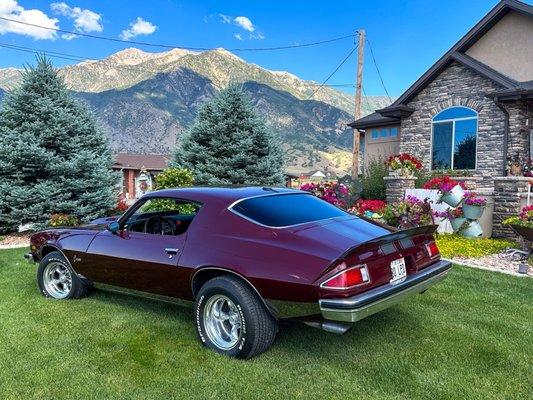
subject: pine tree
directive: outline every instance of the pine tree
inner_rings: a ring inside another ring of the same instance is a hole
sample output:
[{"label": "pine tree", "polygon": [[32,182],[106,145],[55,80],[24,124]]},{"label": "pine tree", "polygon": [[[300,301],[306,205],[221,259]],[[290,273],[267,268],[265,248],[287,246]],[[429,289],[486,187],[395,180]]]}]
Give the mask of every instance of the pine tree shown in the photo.
[{"label": "pine tree", "polygon": [[52,213],[65,213],[73,215],[83,221],[101,215],[114,206],[116,199],[115,187],[118,177],[111,169],[113,158],[106,135],[97,125],[92,115],[82,105],[72,98],[65,85],[48,59],[39,55],[36,67],[28,67],[24,73],[21,84],[6,95],[0,109],[0,231],[14,231],[20,224],[33,223],[38,227],[47,222]]},{"label": "pine tree", "polygon": [[284,184],[283,157],[279,139],[268,129],[264,120],[258,115],[246,94],[237,85],[230,85],[201,107],[196,121],[184,136],[181,143],[174,153],[174,165],[192,170],[196,184],[209,185],[218,185],[239,184],[276,186]]}]

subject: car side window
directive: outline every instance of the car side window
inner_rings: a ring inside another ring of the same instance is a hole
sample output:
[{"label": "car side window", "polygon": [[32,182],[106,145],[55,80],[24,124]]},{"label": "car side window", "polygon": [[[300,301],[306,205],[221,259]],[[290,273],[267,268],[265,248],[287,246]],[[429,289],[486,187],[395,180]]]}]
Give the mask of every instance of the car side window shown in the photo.
[{"label": "car side window", "polygon": [[124,224],[123,228],[129,231],[158,235],[180,235],[186,232],[201,206],[197,203],[184,200],[165,198],[150,198],[134,211],[128,218]]}]

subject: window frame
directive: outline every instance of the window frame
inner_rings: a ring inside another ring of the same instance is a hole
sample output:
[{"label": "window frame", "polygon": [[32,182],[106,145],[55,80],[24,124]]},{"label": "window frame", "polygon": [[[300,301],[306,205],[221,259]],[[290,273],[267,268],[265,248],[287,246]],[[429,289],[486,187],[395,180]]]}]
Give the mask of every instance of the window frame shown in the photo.
[{"label": "window frame", "polygon": [[[431,125],[430,148],[430,171],[438,171],[443,169],[433,169],[433,156],[434,134],[434,128],[436,124],[447,123],[452,122],[452,131],[451,162],[449,170],[456,171],[473,171],[477,170],[478,164],[478,142],[479,120],[479,114],[476,110],[469,107],[461,106],[452,106],[441,110],[431,118]],[[454,162],[455,140],[455,129],[456,121],[465,121],[468,120],[476,120],[476,129],[475,133],[476,143],[476,148],[474,162],[474,169],[454,169]],[[476,116],[468,117],[464,117],[441,120],[436,121],[434,120],[439,114],[451,108],[463,108],[468,109],[474,112]]]},{"label": "window frame", "polygon": [[[119,224],[119,230],[125,230],[125,224],[131,216],[145,204],[149,201],[154,200],[173,200],[177,202],[194,203],[198,205],[198,212],[196,213],[191,221],[191,225],[203,207],[203,203],[199,202],[195,200],[187,199],[179,197],[167,196],[151,196],[143,198],[140,199],[129,208],[117,221]],[[135,232],[136,234],[153,235],[153,234],[141,232]],[[181,236],[180,234],[175,237]]]},{"label": "window frame", "polygon": [[242,198],[235,201],[228,206],[227,210],[242,218],[259,226],[271,229],[284,229],[288,228],[307,224],[320,221],[324,221],[336,218],[352,218],[357,216],[350,214],[346,211],[338,207],[332,205],[340,210],[346,214],[327,218],[310,221],[287,225],[281,226],[273,226],[264,224],[252,218],[247,216],[236,210],[233,207],[241,202],[252,199],[256,198],[265,197],[270,197],[288,195],[294,195],[311,196],[315,197],[312,193],[304,192],[285,192],[283,193],[274,193],[264,194]]},{"label": "window frame", "polygon": [[[393,125],[387,125],[374,127],[366,129],[365,134],[365,141],[371,144],[391,142],[400,141],[400,125],[395,124]],[[387,129],[387,136],[381,136],[382,129]],[[396,127],[396,136],[391,136],[391,130]],[[372,137],[373,131],[377,131],[377,137]],[[370,132],[367,136],[366,132]]]}]

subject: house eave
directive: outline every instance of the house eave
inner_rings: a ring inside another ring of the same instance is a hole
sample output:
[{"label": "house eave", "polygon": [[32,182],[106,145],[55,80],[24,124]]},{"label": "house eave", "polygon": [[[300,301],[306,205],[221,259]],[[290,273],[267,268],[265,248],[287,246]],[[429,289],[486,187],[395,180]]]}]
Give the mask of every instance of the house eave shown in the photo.
[{"label": "house eave", "polygon": [[[411,100],[443,71],[454,60],[464,64],[467,63],[470,68],[474,68],[474,63],[470,62],[464,52],[470,48],[475,42],[489,30],[510,11],[515,11],[526,15],[533,16],[533,6],[521,2],[516,0],[503,0],[498,4],[483,18],[446,53],[396,100],[390,107],[406,104]],[[494,74],[495,70],[489,71],[490,67],[480,63],[477,72],[484,74],[488,74],[490,79],[496,78],[498,83],[502,84],[506,88],[510,88],[513,84],[512,80],[498,73]]]}]

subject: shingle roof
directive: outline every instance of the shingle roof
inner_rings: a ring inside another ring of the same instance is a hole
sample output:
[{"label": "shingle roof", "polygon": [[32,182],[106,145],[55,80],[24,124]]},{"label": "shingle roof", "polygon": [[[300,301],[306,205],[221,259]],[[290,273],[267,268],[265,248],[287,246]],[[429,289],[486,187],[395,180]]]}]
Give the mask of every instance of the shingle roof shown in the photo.
[{"label": "shingle roof", "polygon": [[115,163],[113,166],[114,169],[123,169],[121,168],[139,170],[143,168],[143,167],[147,170],[154,170],[158,171],[162,170],[166,168],[170,157],[168,155],[158,154],[140,154],[118,153],[115,158]]},{"label": "shingle roof", "polygon": [[[463,53],[469,48],[482,36],[489,30],[510,11],[514,11],[528,15],[533,16],[533,6],[524,3],[516,0],[502,0],[480,21],[464,36],[446,53],[423,75],[395,101],[392,105],[406,104],[415,96],[448,66],[451,61],[455,60],[462,63],[471,68],[477,68],[486,72],[490,67],[476,61],[477,65],[470,62],[466,57],[473,60]],[[512,87],[512,78],[504,77],[509,81],[502,85],[505,87]],[[498,75],[493,74],[488,78],[492,79]],[[502,74],[497,73],[501,78]]]},{"label": "shingle roof", "polygon": [[371,127],[391,125],[400,123],[399,119],[395,118],[386,117],[376,112],[373,113],[359,119],[347,125],[355,129],[365,129]]}]

